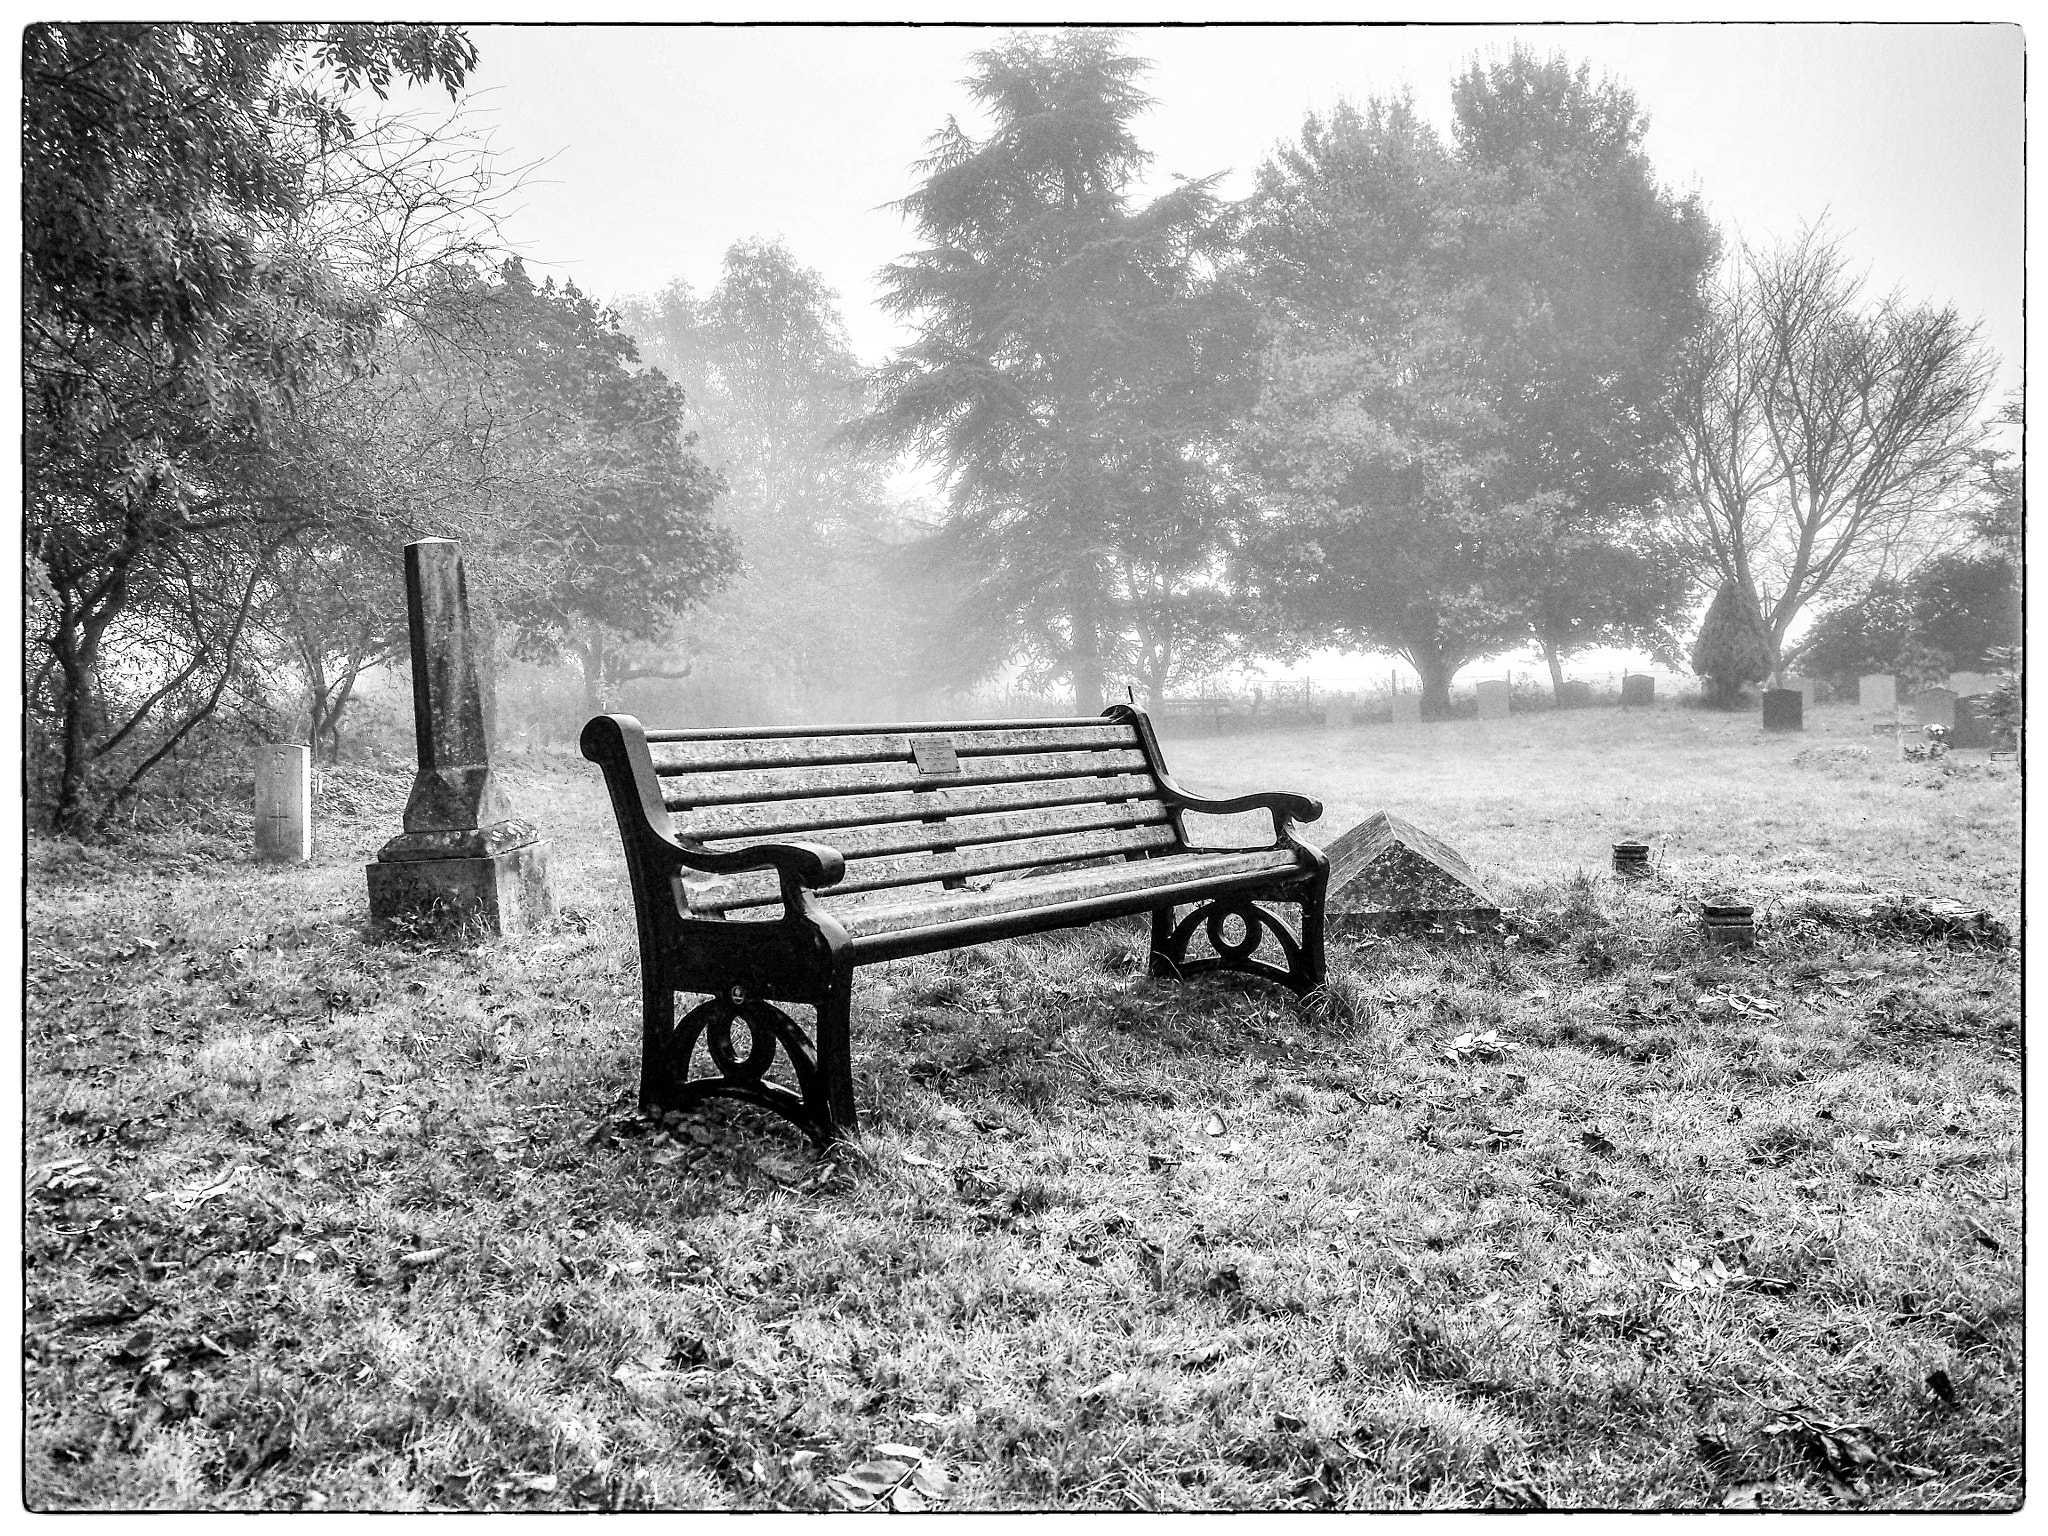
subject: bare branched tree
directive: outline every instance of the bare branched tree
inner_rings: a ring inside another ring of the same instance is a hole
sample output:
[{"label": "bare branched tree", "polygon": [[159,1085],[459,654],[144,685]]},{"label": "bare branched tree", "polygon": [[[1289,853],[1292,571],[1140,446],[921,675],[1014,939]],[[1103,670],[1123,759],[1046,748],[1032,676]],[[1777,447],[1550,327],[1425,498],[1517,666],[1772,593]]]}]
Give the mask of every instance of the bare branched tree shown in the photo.
[{"label": "bare branched tree", "polygon": [[1686,533],[1701,572],[1744,593],[1775,672],[1793,622],[1816,596],[1860,584],[1925,558],[1965,531],[1957,516],[1983,435],[1978,416],[1996,359],[1953,308],[1906,304],[1895,294],[1870,303],[1839,241],[1816,227],[1773,251],[1740,248],[1714,295],[1714,316],[1688,359],[1678,392]]}]

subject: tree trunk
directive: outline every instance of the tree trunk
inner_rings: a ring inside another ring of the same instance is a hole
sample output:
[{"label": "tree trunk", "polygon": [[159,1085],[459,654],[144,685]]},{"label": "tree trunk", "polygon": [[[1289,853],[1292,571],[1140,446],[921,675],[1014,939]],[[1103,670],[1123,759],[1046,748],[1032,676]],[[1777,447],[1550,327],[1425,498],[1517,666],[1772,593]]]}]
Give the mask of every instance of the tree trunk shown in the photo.
[{"label": "tree trunk", "polygon": [[1072,645],[1069,668],[1074,689],[1077,713],[1083,715],[1099,714],[1103,708],[1103,680],[1100,654],[1099,627],[1091,573],[1086,574],[1074,594],[1074,611],[1072,615]]},{"label": "tree trunk", "polygon": [[1554,707],[1563,708],[1562,694],[1563,678],[1560,655],[1556,647],[1549,639],[1544,638],[1542,644],[1552,684]]},{"label": "tree trunk", "polygon": [[1421,699],[1420,708],[1424,720],[1443,720],[1450,716],[1449,687],[1456,668],[1433,647],[1418,646],[1410,647],[1409,658],[1416,667],[1420,680]]},{"label": "tree trunk", "polygon": [[593,635],[586,640],[572,644],[581,669],[586,716],[593,717],[604,712],[604,644],[601,637]]}]

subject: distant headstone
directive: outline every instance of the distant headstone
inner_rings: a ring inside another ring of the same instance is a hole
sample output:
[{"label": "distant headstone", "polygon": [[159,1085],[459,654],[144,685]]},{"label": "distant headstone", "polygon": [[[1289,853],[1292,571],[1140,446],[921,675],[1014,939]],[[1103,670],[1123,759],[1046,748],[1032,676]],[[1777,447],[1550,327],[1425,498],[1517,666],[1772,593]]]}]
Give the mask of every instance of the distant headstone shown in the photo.
[{"label": "distant headstone", "polygon": [[517,932],[554,911],[545,844],[532,824],[515,817],[489,762],[496,701],[488,639],[473,629],[460,546],[450,539],[425,539],[405,546],[405,561],[418,766],[403,818],[404,831],[386,843],[366,869],[373,925],[410,918],[438,926],[468,920],[497,935]]},{"label": "distant headstone", "polygon": [[1955,713],[1956,695],[1953,690],[1943,687],[1922,689],[1914,695],[1911,702],[1918,726],[1939,725],[1952,730],[1956,722]]},{"label": "distant headstone", "polygon": [[1816,703],[1816,679],[1794,674],[1787,674],[1782,677],[1781,686],[1786,689],[1796,691],[1800,694],[1805,708],[1812,708]]},{"label": "distant headstone", "polygon": [[1968,697],[1990,692],[1998,686],[1999,679],[1993,675],[1972,671],[1950,673],[1947,686],[1959,697]]},{"label": "distant headstone", "polygon": [[1559,708],[1581,708],[1590,707],[1592,700],[1591,683],[1583,680],[1566,680],[1559,685],[1557,692],[1557,704]]},{"label": "distant headstone", "polygon": [[259,859],[282,862],[305,862],[312,854],[310,749],[306,746],[280,744],[257,747],[255,755],[255,811],[254,844]]},{"label": "distant headstone", "polygon": [[1765,731],[1802,731],[1804,697],[1796,688],[1766,689],[1762,695],[1762,726]]},{"label": "distant headstone", "polygon": [[1858,684],[1858,703],[1861,708],[1889,711],[1897,708],[1897,695],[1896,678],[1889,674],[1873,674],[1860,677]]},{"label": "distant headstone", "polygon": [[1419,693],[1396,693],[1392,699],[1392,718],[1394,724],[1419,724],[1421,720],[1421,701]]},{"label": "distant headstone", "polygon": [[1953,726],[1948,745],[1955,748],[1991,749],[2010,745],[2000,724],[1988,713],[1983,696],[1965,696],[1954,700]]},{"label": "distant headstone", "polygon": [[1349,695],[1332,694],[1326,697],[1324,708],[1323,723],[1326,730],[1351,729],[1353,722],[1353,702]]},{"label": "distant headstone", "polygon": [[1325,845],[1330,873],[1326,906],[1330,922],[1339,932],[1433,923],[1493,924],[1500,920],[1499,905],[1461,855],[1437,838],[1397,816],[1380,811]]},{"label": "distant headstone", "polygon": [[1650,707],[1654,702],[1654,678],[1646,674],[1626,674],[1622,682],[1622,703],[1624,707]]},{"label": "distant headstone", "polygon": [[1510,685],[1505,679],[1488,679],[1479,681],[1476,685],[1478,716],[1481,720],[1493,720],[1506,719],[1510,711]]}]

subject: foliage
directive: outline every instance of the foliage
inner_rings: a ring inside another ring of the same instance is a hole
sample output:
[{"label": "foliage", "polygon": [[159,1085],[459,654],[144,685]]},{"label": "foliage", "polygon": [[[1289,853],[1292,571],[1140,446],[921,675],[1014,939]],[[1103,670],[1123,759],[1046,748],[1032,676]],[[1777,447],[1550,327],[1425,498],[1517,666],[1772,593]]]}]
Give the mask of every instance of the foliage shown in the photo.
[{"label": "foliage", "polygon": [[1914,596],[1910,583],[1895,577],[1881,577],[1854,601],[1834,604],[1818,615],[1787,660],[1806,674],[1841,682],[1867,675],[1892,671],[1913,640],[1915,629]]},{"label": "foliage", "polygon": [[1069,677],[1082,712],[1100,709],[1106,680],[1140,676],[1156,691],[1197,657],[1219,618],[1219,564],[1234,503],[1219,481],[1215,443],[1251,385],[1250,333],[1241,307],[1212,278],[1225,233],[1210,179],[1188,182],[1136,209],[1127,192],[1148,161],[1129,125],[1149,102],[1134,83],[1144,68],[1113,31],[1073,28],[1054,33],[1018,33],[975,55],[967,87],[991,120],[978,140],[954,121],[932,139],[923,183],[899,204],[926,245],[885,270],[885,309],[913,325],[917,338],[880,372],[880,398],[867,426],[873,440],[913,448],[947,473],[951,506],[938,555],[972,584],[957,632],[971,671],[1018,647],[1047,674]]},{"label": "foliage", "polygon": [[1587,645],[1631,642],[1666,651],[1686,584],[1659,537],[1669,363],[1699,316],[1698,280],[1714,244],[1698,206],[1660,191],[1638,146],[1643,125],[1627,92],[1518,51],[1502,64],[1474,67],[1456,84],[1457,132],[1446,147],[1404,98],[1309,118],[1300,137],[1264,167],[1246,213],[1245,264],[1271,330],[1266,383],[1247,442],[1247,465],[1267,501],[1263,586],[1300,628],[1322,639],[1391,649],[1416,665],[1430,712],[1446,709],[1449,679],[1463,662],[1533,634],[1559,676],[1561,657]]},{"label": "foliage", "polygon": [[[62,826],[78,831],[130,793],[231,689],[269,558],[298,533],[332,519],[356,471],[304,418],[308,396],[354,370],[419,267],[468,252],[488,175],[440,172],[451,151],[437,130],[385,124],[360,132],[341,105],[348,93],[403,77],[458,88],[475,56],[460,30],[440,27],[36,25],[24,33],[24,533],[34,589],[47,594],[29,644],[32,792]],[[341,208],[364,244],[337,248],[320,237]]]},{"label": "foliage", "polygon": [[1987,658],[1996,669],[1998,681],[1986,699],[1986,713],[1996,724],[2007,743],[2017,743],[2024,721],[2024,693],[2023,646],[1993,647]]},{"label": "foliage", "polygon": [[1713,319],[1687,357],[1679,392],[1687,535],[1698,569],[1760,594],[1764,641],[1773,669],[1798,616],[1815,599],[1911,566],[1949,541],[1981,435],[1974,421],[1992,372],[1992,357],[1952,307],[1910,306],[1895,296],[1870,303],[1841,243],[1816,227],[1772,251],[1745,247],[1732,258],[1713,295]]},{"label": "foliage", "polygon": [[1724,706],[1733,706],[1744,685],[1765,680],[1772,672],[1754,597],[1732,581],[1723,583],[1709,606],[1693,646],[1691,669],[1710,684],[1710,697]]}]

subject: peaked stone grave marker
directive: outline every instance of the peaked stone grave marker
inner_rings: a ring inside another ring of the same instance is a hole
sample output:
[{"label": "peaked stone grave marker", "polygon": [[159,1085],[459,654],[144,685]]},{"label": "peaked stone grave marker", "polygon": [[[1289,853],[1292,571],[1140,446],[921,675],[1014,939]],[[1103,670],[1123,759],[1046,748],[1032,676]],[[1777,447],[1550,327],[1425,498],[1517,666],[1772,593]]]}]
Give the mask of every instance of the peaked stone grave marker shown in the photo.
[{"label": "peaked stone grave marker", "polygon": [[1325,846],[1330,869],[1327,903],[1328,920],[1340,931],[1399,927],[1421,923],[1491,924],[1500,921],[1499,902],[1487,891],[1462,856],[1444,842],[1402,818],[1380,811]]},{"label": "peaked stone grave marker", "polygon": [[489,764],[496,705],[488,639],[474,632],[459,544],[448,539],[425,539],[405,546],[406,574],[418,765],[400,834],[387,842],[367,869],[372,923],[381,926],[397,918],[416,918],[438,927],[452,920],[473,921],[497,935],[517,932],[554,911],[546,852],[534,825],[516,817]]}]

